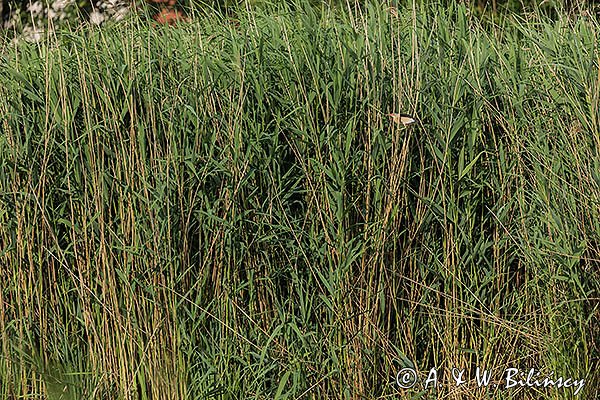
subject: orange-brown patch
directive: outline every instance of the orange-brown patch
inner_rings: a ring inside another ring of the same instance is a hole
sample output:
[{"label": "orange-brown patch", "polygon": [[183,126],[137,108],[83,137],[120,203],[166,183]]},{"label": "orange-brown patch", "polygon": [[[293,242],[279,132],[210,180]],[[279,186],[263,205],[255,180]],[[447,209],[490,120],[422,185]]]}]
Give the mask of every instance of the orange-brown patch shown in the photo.
[{"label": "orange-brown patch", "polygon": [[189,20],[184,14],[177,10],[172,8],[162,8],[158,13],[153,16],[153,19],[160,24],[164,24],[173,25],[179,22],[189,22]]}]

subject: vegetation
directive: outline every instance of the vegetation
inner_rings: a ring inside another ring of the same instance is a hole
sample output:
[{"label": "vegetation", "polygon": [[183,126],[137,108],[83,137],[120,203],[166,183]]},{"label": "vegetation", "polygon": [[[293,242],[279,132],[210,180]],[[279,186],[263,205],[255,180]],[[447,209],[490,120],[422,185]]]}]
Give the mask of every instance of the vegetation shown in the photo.
[{"label": "vegetation", "polygon": [[[139,15],[149,14],[155,15],[165,8],[170,9],[183,9],[187,11],[206,10],[212,11],[217,10],[222,13],[234,12],[237,7],[244,4],[283,3],[287,2],[293,4],[295,0],[208,0],[0,0],[0,29],[3,23],[11,28],[31,27],[62,26],[66,24],[74,25],[82,21],[91,21],[98,24],[111,19],[121,20],[123,8],[128,7]],[[594,0],[554,0],[550,1],[514,0],[466,0],[461,2],[469,5],[472,9],[484,14],[501,15],[506,12],[515,12],[522,13],[534,11],[554,16],[567,13],[598,12],[598,6]],[[347,0],[304,0],[314,6],[326,4],[330,6],[344,4]],[[384,0],[383,3],[396,7],[400,5],[413,4],[413,0]],[[365,0],[355,0],[350,3],[364,4]],[[455,0],[445,0],[441,3],[451,3]],[[429,3],[426,1],[420,0],[416,3]],[[96,12],[95,18],[90,17]]]},{"label": "vegetation", "polygon": [[[578,399],[598,399],[600,360],[600,83],[598,37],[600,25],[593,14],[550,20],[538,13],[482,21],[465,5],[388,7],[374,1],[360,7],[312,8],[300,3],[247,8],[232,15],[199,12],[189,24],[161,28],[133,18],[107,25],[49,32],[40,43],[3,43],[0,48],[0,376],[0,398],[97,399],[327,399],[389,398],[498,399],[573,399],[573,388],[502,388],[502,371],[509,367],[586,380]],[[441,387],[401,389],[395,381],[399,370],[415,366],[423,382],[431,368],[439,368]],[[451,367],[465,368],[472,379],[476,366],[492,370],[499,386],[477,389],[473,381],[455,387]],[[394,123],[387,113],[411,113],[419,122],[406,127]]]}]

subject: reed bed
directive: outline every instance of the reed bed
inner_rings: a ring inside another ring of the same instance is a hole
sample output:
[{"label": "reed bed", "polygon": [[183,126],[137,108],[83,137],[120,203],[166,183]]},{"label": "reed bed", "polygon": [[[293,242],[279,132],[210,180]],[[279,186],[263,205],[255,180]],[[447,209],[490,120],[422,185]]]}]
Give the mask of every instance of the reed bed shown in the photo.
[{"label": "reed bed", "polygon": [[[453,385],[451,367],[466,368],[470,377],[477,366],[499,373],[509,367],[586,380],[579,399],[598,399],[600,360],[600,89],[598,21],[594,16],[548,19],[538,13],[484,22],[463,5],[388,7],[377,2],[317,8],[300,3],[243,8],[233,15],[198,13],[189,24],[158,28],[133,17],[107,26],[54,31],[37,43],[3,44],[0,62],[0,308],[0,399],[327,399],[391,398],[414,399],[572,399],[573,389],[519,387],[508,389]],[[415,367],[424,381],[431,368],[439,369],[439,388],[401,389],[395,375],[405,367]],[[418,123],[405,127],[393,122],[388,113],[411,113]]]}]

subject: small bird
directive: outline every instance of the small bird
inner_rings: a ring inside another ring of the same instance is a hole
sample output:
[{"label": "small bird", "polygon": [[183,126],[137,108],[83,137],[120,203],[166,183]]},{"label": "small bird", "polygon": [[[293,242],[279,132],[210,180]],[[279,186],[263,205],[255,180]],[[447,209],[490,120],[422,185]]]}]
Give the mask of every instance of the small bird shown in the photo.
[{"label": "small bird", "polygon": [[405,126],[413,125],[416,121],[416,119],[410,115],[406,114],[392,113],[388,114],[387,114],[392,120],[394,123],[401,124]]}]

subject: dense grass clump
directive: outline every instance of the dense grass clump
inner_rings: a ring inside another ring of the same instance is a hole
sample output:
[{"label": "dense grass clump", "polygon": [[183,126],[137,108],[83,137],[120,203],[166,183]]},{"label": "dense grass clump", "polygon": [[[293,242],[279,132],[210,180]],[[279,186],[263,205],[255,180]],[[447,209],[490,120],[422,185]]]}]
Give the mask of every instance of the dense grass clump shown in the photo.
[{"label": "dense grass clump", "polygon": [[[600,88],[598,22],[592,16],[550,22],[539,16],[504,18],[501,26],[483,25],[463,6],[389,9],[376,3],[318,11],[301,5],[267,6],[226,17],[198,15],[193,22],[172,28],[149,26],[130,19],[98,29],[54,32],[41,42],[3,46],[0,62],[0,337],[0,399],[43,397],[51,399],[243,399],[324,398],[572,399],[574,388],[504,388],[503,371],[509,367],[586,380],[578,398],[593,400],[598,396],[600,358]],[[402,390],[397,384],[396,375],[404,367],[415,367],[424,382],[431,368],[438,368],[439,388]],[[475,368],[491,369],[498,387],[475,388]],[[387,113],[412,113],[419,122],[406,128],[393,123]],[[451,367],[465,368],[471,381],[456,388]]]}]

